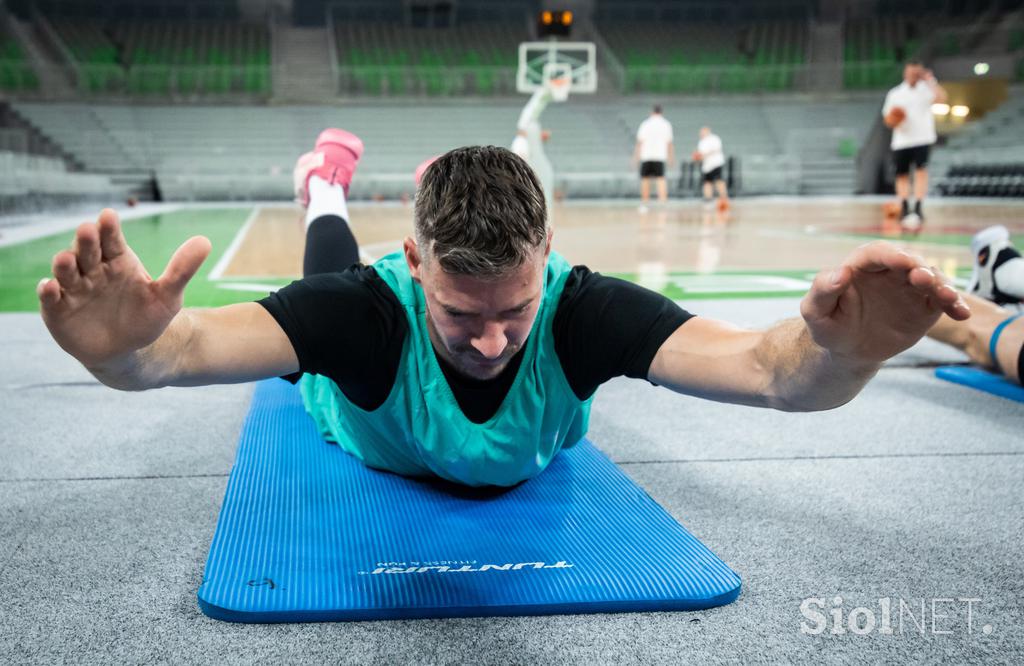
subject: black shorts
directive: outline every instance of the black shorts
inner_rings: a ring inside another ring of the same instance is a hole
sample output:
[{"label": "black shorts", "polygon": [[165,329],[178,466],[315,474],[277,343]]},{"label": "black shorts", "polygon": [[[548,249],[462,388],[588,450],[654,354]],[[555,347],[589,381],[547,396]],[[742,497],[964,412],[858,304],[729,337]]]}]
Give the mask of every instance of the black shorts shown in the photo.
[{"label": "black shorts", "polygon": [[640,166],[640,178],[657,178],[664,177],[665,173],[665,162],[661,161],[643,161]]},{"label": "black shorts", "polygon": [[702,173],[702,183],[712,183],[723,179],[722,174],[722,168],[723,167],[719,166],[706,173]]},{"label": "black shorts", "polygon": [[892,151],[897,175],[905,175],[909,173],[912,164],[917,168],[926,168],[928,163],[930,152],[930,145],[922,145]]}]

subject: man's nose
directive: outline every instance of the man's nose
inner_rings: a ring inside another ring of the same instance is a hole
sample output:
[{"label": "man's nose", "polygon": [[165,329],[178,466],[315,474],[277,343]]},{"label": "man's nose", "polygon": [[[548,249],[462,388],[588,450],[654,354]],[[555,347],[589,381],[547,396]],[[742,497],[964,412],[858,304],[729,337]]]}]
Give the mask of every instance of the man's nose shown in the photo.
[{"label": "man's nose", "polygon": [[498,322],[486,322],[480,334],[472,338],[471,343],[474,348],[483,356],[488,359],[495,359],[501,356],[508,344],[508,340],[505,334],[505,329],[504,325]]}]

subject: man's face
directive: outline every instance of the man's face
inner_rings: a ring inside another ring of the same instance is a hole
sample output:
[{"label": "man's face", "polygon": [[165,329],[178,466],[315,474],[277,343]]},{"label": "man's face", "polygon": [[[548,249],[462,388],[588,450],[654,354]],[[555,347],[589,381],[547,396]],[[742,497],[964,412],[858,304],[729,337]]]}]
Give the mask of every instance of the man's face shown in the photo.
[{"label": "man's face", "polygon": [[923,68],[921,65],[913,64],[906,64],[904,71],[904,79],[910,86],[914,86],[923,76]]},{"label": "man's face", "polygon": [[704,127],[700,129],[699,135],[701,139],[705,138],[710,135],[710,130],[708,127]]},{"label": "man's face", "polygon": [[511,358],[523,348],[538,313],[543,289],[543,277],[550,246],[550,237],[545,247],[538,249],[534,257],[500,278],[488,279],[446,273],[433,258],[423,258],[414,240],[406,238],[405,252],[412,276],[422,285],[427,307],[427,322],[434,350],[463,375],[480,380],[492,379],[503,371]]}]

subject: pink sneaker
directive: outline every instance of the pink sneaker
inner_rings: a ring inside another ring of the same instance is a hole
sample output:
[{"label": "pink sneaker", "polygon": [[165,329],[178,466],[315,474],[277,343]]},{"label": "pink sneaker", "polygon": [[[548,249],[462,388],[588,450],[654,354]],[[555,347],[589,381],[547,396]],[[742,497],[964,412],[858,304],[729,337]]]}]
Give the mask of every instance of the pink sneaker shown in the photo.
[{"label": "pink sneaker", "polygon": [[418,187],[423,176],[429,166],[433,164],[440,156],[433,156],[420,163],[415,170],[414,175],[414,184]]},{"label": "pink sneaker", "polygon": [[309,204],[308,183],[310,176],[315,175],[332,184],[341,184],[347,196],[354,172],[364,149],[363,142],[355,135],[340,129],[329,128],[322,131],[317,139],[314,150],[299,157],[293,172],[293,179],[296,201],[305,207]]}]

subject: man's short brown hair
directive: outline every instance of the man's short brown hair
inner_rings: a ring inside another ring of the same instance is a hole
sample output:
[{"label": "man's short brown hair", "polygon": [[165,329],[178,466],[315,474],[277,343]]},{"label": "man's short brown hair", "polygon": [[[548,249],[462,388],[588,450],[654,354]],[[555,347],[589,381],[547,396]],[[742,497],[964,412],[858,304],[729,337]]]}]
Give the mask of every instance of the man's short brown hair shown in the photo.
[{"label": "man's short brown hair", "polygon": [[426,261],[429,256],[438,261],[444,272],[482,277],[499,277],[520,266],[545,243],[547,236],[546,206],[542,188],[533,170],[523,159],[506,149],[493,146],[472,146],[453,150],[441,156],[424,173],[417,192],[414,217],[416,241]]}]

